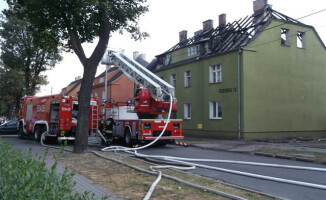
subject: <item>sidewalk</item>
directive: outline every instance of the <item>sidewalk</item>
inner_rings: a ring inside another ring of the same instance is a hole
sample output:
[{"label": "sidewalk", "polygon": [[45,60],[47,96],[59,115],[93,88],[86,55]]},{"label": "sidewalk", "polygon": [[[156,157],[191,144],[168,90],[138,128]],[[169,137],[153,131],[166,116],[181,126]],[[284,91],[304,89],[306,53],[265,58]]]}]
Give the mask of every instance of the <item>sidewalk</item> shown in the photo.
[{"label": "sidewalk", "polygon": [[[106,189],[105,189],[98,185],[94,184],[95,183],[91,180],[82,175],[78,174],[75,174],[73,178],[73,181],[76,182],[75,189],[74,187],[74,191],[79,193],[82,194],[87,191],[95,194],[95,198],[100,199],[105,195],[109,197],[108,199],[111,200],[118,200],[112,192]],[[59,162],[56,169],[58,173],[63,173],[65,168],[64,164],[60,162]],[[47,158],[46,161],[47,167],[49,170],[54,163],[54,160],[50,158]]]}]

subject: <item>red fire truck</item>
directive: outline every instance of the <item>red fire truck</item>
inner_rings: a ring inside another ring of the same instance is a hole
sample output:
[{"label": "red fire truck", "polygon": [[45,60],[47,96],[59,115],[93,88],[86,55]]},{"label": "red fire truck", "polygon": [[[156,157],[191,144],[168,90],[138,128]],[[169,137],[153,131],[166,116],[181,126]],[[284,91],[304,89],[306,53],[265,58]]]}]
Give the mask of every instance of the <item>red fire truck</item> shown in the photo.
[{"label": "red fire truck", "polygon": [[[20,108],[18,116],[19,123],[18,128],[18,133],[20,138],[24,138],[27,136],[33,135],[35,140],[38,141],[42,140],[44,142],[54,139],[61,141],[68,140],[74,140],[75,138],[76,129],[78,112],[78,102],[77,98],[70,96],[65,96],[61,94],[45,96],[40,97],[32,96],[24,96],[21,100],[20,104]],[[97,101],[92,101],[90,108],[90,122],[89,126],[90,130],[96,129],[98,124],[98,113]],[[42,136],[45,136],[41,138],[43,132],[47,132]]]},{"label": "red fire truck", "polygon": [[[124,139],[127,146],[132,146],[132,144],[149,142],[155,140],[160,135],[164,128],[166,123],[168,123],[166,128],[161,138],[157,142],[163,145],[172,142],[177,139],[183,139],[182,132],[182,119],[170,119],[172,120],[163,119],[163,115],[167,115],[169,113],[170,103],[172,103],[172,111],[177,111],[176,100],[174,97],[174,87],[164,81],[132,59],[129,58],[122,53],[108,51],[110,52],[102,58],[102,63],[107,64],[114,64],[132,80],[140,86],[136,91],[135,94],[134,102],[118,103],[109,102],[105,104],[105,113],[104,115],[106,119],[111,115],[113,115],[115,120],[119,125],[113,127],[113,135],[114,139],[119,138]],[[174,101],[170,102],[170,93]]]}]

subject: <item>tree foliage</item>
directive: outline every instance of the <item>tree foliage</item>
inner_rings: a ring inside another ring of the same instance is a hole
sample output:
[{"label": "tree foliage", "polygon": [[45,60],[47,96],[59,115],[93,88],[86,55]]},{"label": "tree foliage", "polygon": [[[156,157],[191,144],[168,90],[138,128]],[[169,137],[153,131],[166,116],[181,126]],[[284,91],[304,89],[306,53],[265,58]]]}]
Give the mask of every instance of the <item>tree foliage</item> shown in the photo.
[{"label": "tree foliage", "polygon": [[2,104],[5,109],[2,111],[9,117],[13,117],[14,113],[11,113],[14,111],[18,101],[24,94],[33,95],[38,91],[41,85],[47,84],[47,77],[42,73],[54,67],[54,65],[62,59],[58,50],[57,44],[48,39],[48,32],[40,32],[33,27],[29,21],[25,19],[21,19],[21,12],[10,9],[3,12],[0,21],[0,38],[1,52],[0,59],[2,63],[0,71],[0,93]]},{"label": "tree foliage", "polygon": [[24,86],[23,79],[16,78],[23,74],[19,70],[15,69],[12,69],[4,67],[2,63],[0,65],[0,116],[4,115],[5,116],[9,118],[13,118],[17,116],[16,114],[18,104],[18,100],[23,96],[23,84]]},{"label": "tree foliage", "polygon": [[[125,30],[130,33],[133,39],[138,40],[149,35],[140,31],[138,24],[139,17],[148,10],[148,6],[144,5],[147,0],[7,0],[9,6],[16,10],[23,11],[23,17],[28,19],[38,32],[49,32],[49,39],[53,41],[68,51],[73,50],[78,57],[84,69],[83,77],[79,94],[79,110],[78,117],[77,132],[74,149],[74,152],[81,153],[87,149],[89,110],[92,86],[97,67],[106,50],[111,33],[117,31],[121,33]],[[95,38],[99,39],[93,52],[90,57],[86,57],[84,50],[81,44],[85,42],[92,42]]]}]

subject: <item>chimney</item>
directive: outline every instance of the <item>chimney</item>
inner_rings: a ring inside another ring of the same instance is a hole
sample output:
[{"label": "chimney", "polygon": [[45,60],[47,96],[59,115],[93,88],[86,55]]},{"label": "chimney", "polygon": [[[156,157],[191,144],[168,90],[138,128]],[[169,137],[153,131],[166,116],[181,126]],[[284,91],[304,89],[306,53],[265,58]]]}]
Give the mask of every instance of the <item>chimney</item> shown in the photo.
[{"label": "chimney", "polygon": [[134,61],[139,55],[139,52],[138,51],[134,51],[136,52],[133,52],[133,57]]},{"label": "chimney", "polygon": [[220,15],[219,16],[219,28],[223,28],[226,24],[226,14],[224,13]]},{"label": "chimney", "polygon": [[211,30],[213,27],[213,20],[210,19],[203,22],[203,32],[205,32]]},{"label": "chimney", "polygon": [[146,54],[140,54],[139,56],[142,60],[146,61]]},{"label": "chimney", "polygon": [[268,0],[255,0],[253,3],[253,8],[254,14],[255,14],[261,11],[266,8],[267,4],[268,4]]},{"label": "chimney", "polygon": [[197,36],[202,34],[203,32],[203,30],[199,30],[195,32],[194,31],[194,36]]},{"label": "chimney", "polygon": [[184,30],[180,32],[179,33],[179,43],[183,42],[187,40],[187,32],[188,31]]}]

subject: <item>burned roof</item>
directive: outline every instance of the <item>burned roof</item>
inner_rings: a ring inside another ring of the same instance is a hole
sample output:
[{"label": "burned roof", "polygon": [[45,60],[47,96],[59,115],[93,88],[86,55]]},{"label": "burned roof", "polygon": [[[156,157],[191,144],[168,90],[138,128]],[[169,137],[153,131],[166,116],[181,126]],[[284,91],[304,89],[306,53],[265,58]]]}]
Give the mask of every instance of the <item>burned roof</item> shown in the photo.
[{"label": "burned roof", "polygon": [[268,6],[260,12],[233,22],[234,23],[229,23],[222,27],[218,27],[205,32],[200,33],[184,41],[177,44],[164,53],[156,57],[162,56],[166,54],[185,47],[198,44],[209,41],[209,46],[210,52],[201,52],[200,51],[201,55],[210,54],[217,54],[230,51],[236,50],[247,45],[257,37],[263,30],[272,20],[277,19],[283,21],[287,23],[291,23],[306,26],[308,26],[294,19],[276,11],[271,8]]}]

